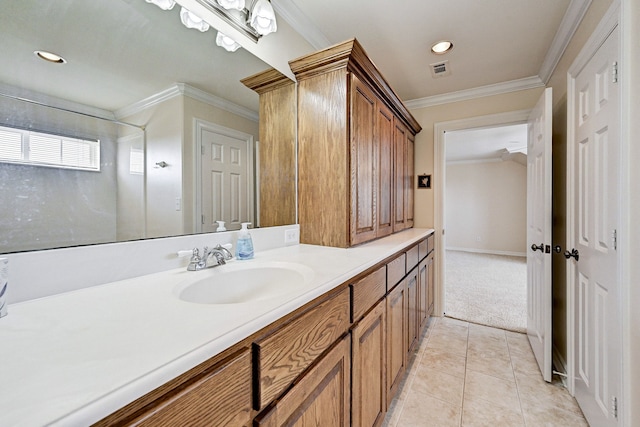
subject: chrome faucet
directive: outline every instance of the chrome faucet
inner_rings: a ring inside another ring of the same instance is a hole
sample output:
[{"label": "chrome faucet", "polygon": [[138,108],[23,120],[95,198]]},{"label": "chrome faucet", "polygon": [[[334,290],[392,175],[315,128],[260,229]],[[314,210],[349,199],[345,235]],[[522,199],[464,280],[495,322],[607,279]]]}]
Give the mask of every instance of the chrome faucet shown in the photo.
[{"label": "chrome faucet", "polygon": [[[210,250],[208,247],[204,246],[202,258],[200,255],[198,248],[194,248],[187,270],[190,271],[198,271],[204,269],[226,264],[226,261],[230,260],[233,256],[229,250],[218,244],[216,247]],[[215,264],[213,261],[215,258]]]}]

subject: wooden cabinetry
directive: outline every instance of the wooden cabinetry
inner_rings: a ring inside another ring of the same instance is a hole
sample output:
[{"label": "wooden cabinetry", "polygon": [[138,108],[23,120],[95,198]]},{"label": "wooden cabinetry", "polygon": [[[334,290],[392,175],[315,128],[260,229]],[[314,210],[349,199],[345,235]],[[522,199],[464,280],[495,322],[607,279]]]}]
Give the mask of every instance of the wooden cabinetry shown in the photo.
[{"label": "wooden cabinetry", "polygon": [[259,151],[260,159],[258,171],[259,181],[259,223],[260,227],[287,225],[296,223],[296,130],[295,126],[296,114],[296,91],[294,82],[276,70],[271,69],[243,79],[242,83],[259,94],[259,128],[260,144]]},{"label": "wooden cabinetry", "polygon": [[98,422],[95,426],[169,426],[178,425],[201,426],[243,426],[247,425],[268,426],[379,426],[404,377],[411,350],[415,347],[433,307],[433,243],[426,239],[412,245],[273,323],[205,362]]},{"label": "wooden cabinetry", "polygon": [[352,382],[352,426],[359,427],[369,427],[381,425],[385,415],[387,404],[386,393],[387,389],[386,378],[386,300],[382,300],[352,328],[352,365],[353,369]]},{"label": "wooden cabinetry", "polygon": [[95,424],[94,427],[111,426],[128,426],[169,427],[178,425],[187,426],[249,426],[251,419],[251,362],[249,349],[244,349],[217,363],[206,362],[108,417]]},{"label": "wooden cabinetry", "polygon": [[[354,39],[290,62],[290,66],[298,81],[298,197],[300,241],[304,243],[343,247],[349,247],[411,226],[413,207],[413,190],[408,173],[413,171],[413,146],[408,142],[421,128],[373,64],[357,41]],[[393,225],[398,213],[394,211],[400,199],[401,203],[402,227]],[[403,128],[402,147],[395,132],[399,128]]]},{"label": "wooden cabinetry", "polygon": [[418,309],[419,305],[419,295],[418,272],[418,268],[414,267],[408,274],[406,278],[407,288],[407,310],[406,314],[407,322],[407,333],[406,337],[407,343],[406,347],[408,352],[413,351],[417,342],[419,327]]},{"label": "wooden cabinetry", "polygon": [[297,426],[301,427],[334,426],[348,427],[350,423],[350,401],[351,397],[350,368],[350,336],[347,335],[294,385],[284,396],[274,403],[272,407],[256,418],[254,425],[262,427]]},{"label": "wooden cabinetry", "polygon": [[350,325],[350,308],[349,293],[346,288],[341,293],[317,306],[264,338],[257,340],[253,345],[256,375],[256,397],[255,408],[259,410],[282,393],[288,386],[330,346],[342,335],[347,332]]},{"label": "wooden cabinetry", "polygon": [[390,291],[386,298],[387,326],[387,391],[387,405],[390,404],[393,397],[396,393],[405,371],[407,360],[407,315],[408,303],[406,283],[406,279],[403,279]]}]

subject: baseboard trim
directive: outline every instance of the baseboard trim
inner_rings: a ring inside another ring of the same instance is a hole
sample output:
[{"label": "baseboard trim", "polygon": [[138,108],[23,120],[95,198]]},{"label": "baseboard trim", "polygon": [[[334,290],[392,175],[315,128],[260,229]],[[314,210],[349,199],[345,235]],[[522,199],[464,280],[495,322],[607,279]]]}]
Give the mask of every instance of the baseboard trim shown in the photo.
[{"label": "baseboard trim", "polygon": [[496,255],[512,256],[521,257],[526,257],[526,252],[499,251],[493,250],[481,249],[469,248],[451,247],[447,247],[446,250],[457,251],[477,253]]}]

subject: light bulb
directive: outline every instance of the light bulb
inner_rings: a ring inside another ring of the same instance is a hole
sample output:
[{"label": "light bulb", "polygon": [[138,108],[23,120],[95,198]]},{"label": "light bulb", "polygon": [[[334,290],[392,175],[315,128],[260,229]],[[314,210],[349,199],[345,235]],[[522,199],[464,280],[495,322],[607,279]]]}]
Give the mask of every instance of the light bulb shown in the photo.
[{"label": "light bulb", "polygon": [[183,7],[182,8],[180,13],[181,21],[187,28],[191,28],[196,29],[202,32],[206,32],[209,29],[210,25],[197,15],[187,9]]},{"label": "light bulb", "polygon": [[274,9],[268,0],[257,0],[252,10],[250,24],[259,34],[266,35],[276,31],[277,30],[277,26]]},{"label": "light bulb", "polygon": [[217,3],[225,9],[229,10],[230,9],[234,9],[240,11],[244,9],[245,5],[245,0],[217,0]]},{"label": "light bulb", "polygon": [[216,38],[216,45],[222,47],[226,50],[230,52],[234,52],[239,49],[241,45],[233,40],[233,39],[218,31]]},{"label": "light bulb", "polygon": [[171,10],[175,5],[175,1],[173,0],[146,0],[147,3],[151,3],[156,5],[162,9],[165,10]]}]

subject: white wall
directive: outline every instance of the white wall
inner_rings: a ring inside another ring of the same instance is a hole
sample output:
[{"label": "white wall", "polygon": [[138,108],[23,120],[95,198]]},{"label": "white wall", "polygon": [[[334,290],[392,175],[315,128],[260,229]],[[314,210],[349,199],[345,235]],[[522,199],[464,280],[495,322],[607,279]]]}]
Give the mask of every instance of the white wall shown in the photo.
[{"label": "white wall", "polygon": [[445,192],[446,196],[445,223],[447,249],[453,249],[502,254],[524,255],[526,251],[526,166],[512,161],[448,164],[446,168]]}]

